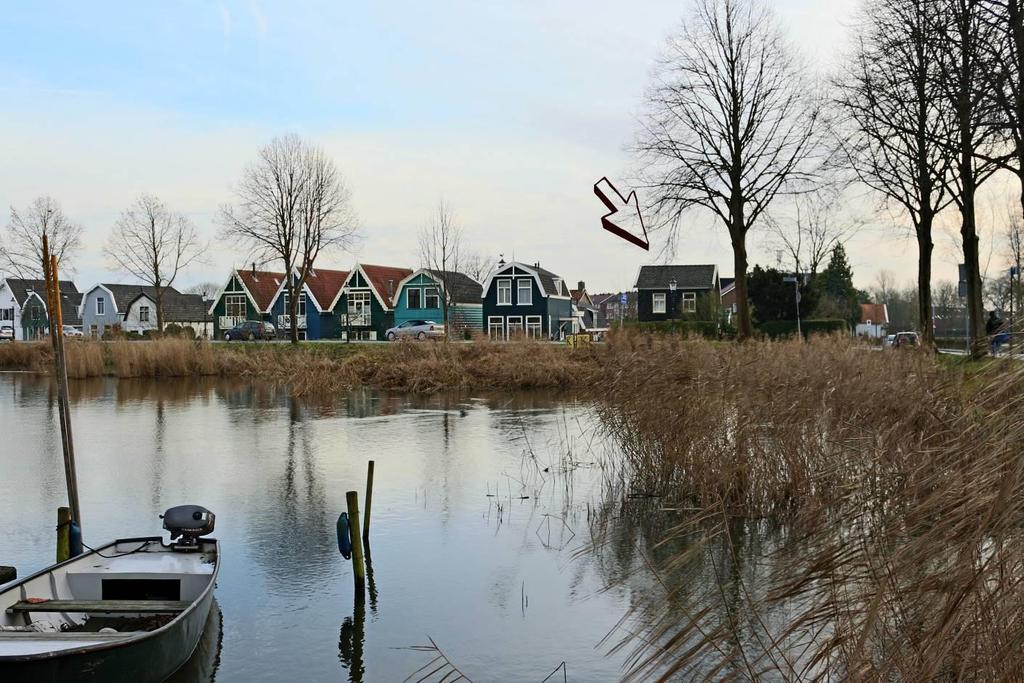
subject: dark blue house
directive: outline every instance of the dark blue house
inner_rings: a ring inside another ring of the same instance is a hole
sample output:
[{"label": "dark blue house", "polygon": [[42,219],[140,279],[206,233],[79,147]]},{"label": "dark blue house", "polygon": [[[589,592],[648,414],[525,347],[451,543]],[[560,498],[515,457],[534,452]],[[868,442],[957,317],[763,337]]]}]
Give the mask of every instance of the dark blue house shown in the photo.
[{"label": "dark blue house", "polygon": [[572,298],[563,278],[542,268],[538,264],[528,265],[517,262],[502,263],[484,280],[482,295],[484,328],[490,338],[503,340],[523,336],[540,339],[559,339],[574,332],[575,319],[572,312]]}]

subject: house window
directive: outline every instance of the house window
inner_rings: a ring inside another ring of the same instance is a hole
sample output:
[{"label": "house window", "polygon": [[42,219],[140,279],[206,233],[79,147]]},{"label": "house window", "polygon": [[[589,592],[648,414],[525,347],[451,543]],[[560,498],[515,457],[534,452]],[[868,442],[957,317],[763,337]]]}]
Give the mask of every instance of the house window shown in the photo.
[{"label": "house window", "polygon": [[90,336],[94,338],[97,337],[98,331],[98,326],[94,324],[90,326]]},{"label": "house window", "polygon": [[526,316],[526,333],[527,337],[540,339],[542,335],[541,316]]},{"label": "house window", "polygon": [[738,304],[734,302],[731,306],[731,313],[736,314],[738,310]]},{"label": "house window", "polygon": [[430,287],[425,289],[424,295],[425,305],[426,309],[436,309],[440,308],[439,294],[437,287]]},{"label": "house window", "polygon": [[696,312],[696,293],[692,292],[684,292],[682,295],[682,308],[684,312]]},{"label": "house window", "polygon": [[348,291],[347,308],[349,319],[349,324],[367,326],[371,324],[371,314],[370,291]]},{"label": "house window", "polygon": [[530,279],[517,279],[517,301],[519,305],[532,305],[532,283]]},{"label": "house window", "polygon": [[407,290],[407,307],[410,309],[420,309],[422,306],[421,302],[422,290],[418,288],[411,288]]},{"label": "house window", "polygon": [[32,320],[37,322],[40,318],[41,309],[37,306],[32,306]]},{"label": "house window", "polygon": [[225,315],[231,317],[246,318],[246,298],[244,294],[230,294],[225,296]]},{"label": "house window", "polygon": [[5,308],[0,310],[0,321],[14,321],[14,308]]},{"label": "house window", "polygon": [[497,287],[497,305],[511,305],[511,280],[504,279],[498,280]]},{"label": "house window", "polygon": [[139,310],[139,318],[140,322],[149,322],[150,318],[150,306],[141,306]]},{"label": "house window", "polygon": [[[299,297],[297,316],[306,316],[306,296],[304,292],[301,292]],[[290,314],[289,305],[289,294],[285,291],[283,295],[284,314],[286,315]]]},{"label": "house window", "polygon": [[503,319],[499,316],[488,316],[488,334],[491,339],[503,339]]},{"label": "house window", "polygon": [[524,331],[522,316],[511,316],[507,318],[507,326],[508,338],[511,338],[522,335]]},{"label": "house window", "polygon": [[102,297],[98,297],[96,300],[96,315],[100,316],[105,315],[105,299]]},{"label": "house window", "polygon": [[653,293],[652,298],[652,312],[656,314],[662,314],[666,313],[666,293]]}]

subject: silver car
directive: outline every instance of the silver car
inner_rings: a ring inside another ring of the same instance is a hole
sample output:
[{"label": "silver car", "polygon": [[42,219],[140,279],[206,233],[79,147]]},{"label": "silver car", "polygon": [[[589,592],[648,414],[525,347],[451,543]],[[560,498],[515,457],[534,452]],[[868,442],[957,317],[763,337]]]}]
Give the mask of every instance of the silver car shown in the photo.
[{"label": "silver car", "polygon": [[420,340],[424,340],[430,338],[442,338],[445,333],[445,327],[433,321],[427,320],[409,320],[391,328],[386,331],[385,336],[388,341],[394,341],[401,337],[415,338]]},{"label": "silver car", "polygon": [[13,326],[7,325],[3,326],[0,326],[0,341],[14,341],[15,335]]}]

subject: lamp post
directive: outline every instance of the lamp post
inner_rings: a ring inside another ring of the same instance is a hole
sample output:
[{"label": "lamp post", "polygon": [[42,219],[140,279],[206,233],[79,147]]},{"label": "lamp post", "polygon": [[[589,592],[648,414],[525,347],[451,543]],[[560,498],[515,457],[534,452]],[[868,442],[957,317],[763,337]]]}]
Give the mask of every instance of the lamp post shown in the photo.
[{"label": "lamp post", "polygon": [[799,289],[799,277],[796,275],[792,276],[787,276],[783,278],[783,282],[792,282],[794,286],[796,309],[796,317],[798,337],[802,340],[802,335],[799,303],[800,305],[801,295]]},{"label": "lamp post", "polygon": [[667,317],[672,317],[672,311],[674,307],[674,294],[677,288],[677,280],[673,277],[669,282],[670,295],[668,304],[666,308],[666,313]]}]

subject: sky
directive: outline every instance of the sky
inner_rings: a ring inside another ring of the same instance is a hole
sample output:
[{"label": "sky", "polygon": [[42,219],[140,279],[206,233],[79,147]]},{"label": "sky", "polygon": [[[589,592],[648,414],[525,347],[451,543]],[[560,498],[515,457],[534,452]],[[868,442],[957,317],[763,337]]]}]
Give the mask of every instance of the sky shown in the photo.
[{"label": "sky", "polygon": [[[325,149],[347,179],[363,239],[357,252],[324,255],[320,266],[346,268],[356,261],[413,267],[420,265],[417,236],[441,198],[454,208],[469,248],[495,261],[500,257],[540,264],[593,292],[629,289],[644,262],[717,263],[725,276],[733,272],[728,236],[712,217],[695,211],[688,216],[675,254],[661,254],[658,234],[649,253],[601,229],[604,207],[593,194],[593,183],[607,175],[625,195],[632,160],[626,149],[636,134],[644,91],[663,42],[684,17],[688,3],[666,0],[541,2],[532,0],[404,2],[211,2],[197,0],[154,3],[71,2],[9,3],[0,17],[0,94],[4,135],[0,136],[0,207],[23,207],[42,193],[56,197],[71,218],[85,226],[85,245],[75,264],[78,286],[131,280],[113,269],[101,250],[118,215],[142,192],[154,194],[192,220],[208,245],[202,261],[180,276],[179,289],[203,281],[224,282],[233,267],[246,265],[249,255],[220,236],[215,217],[259,148],[277,135],[294,132]],[[811,67],[825,74],[841,59],[858,0],[777,0],[770,3]],[[856,285],[870,287],[880,270],[892,270],[900,283],[913,279],[917,248],[907,232],[893,227],[893,216],[875,215],[869,198],[862,201],[872,220],[848,245]],[[751,263],[776,264],[775,249],[762,232],[750,235]],[[936,278],[955,278],[956,246],[939,241]]]}]

